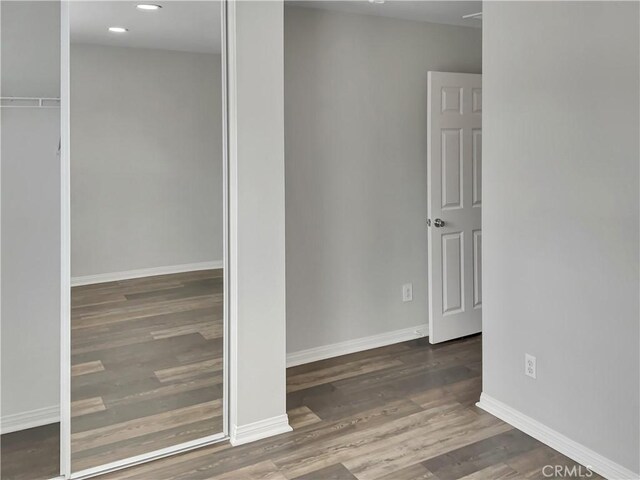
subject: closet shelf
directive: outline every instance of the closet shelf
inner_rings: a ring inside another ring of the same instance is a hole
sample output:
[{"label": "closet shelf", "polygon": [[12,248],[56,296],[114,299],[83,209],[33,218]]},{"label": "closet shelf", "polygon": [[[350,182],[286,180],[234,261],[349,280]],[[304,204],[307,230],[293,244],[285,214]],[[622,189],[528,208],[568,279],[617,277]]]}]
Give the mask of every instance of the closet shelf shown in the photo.
[{"label": "closet shelf", "polygon": [[60,107],[60,98],[42,97],[0,97],[0,107],[7,108],[56,108]]}]

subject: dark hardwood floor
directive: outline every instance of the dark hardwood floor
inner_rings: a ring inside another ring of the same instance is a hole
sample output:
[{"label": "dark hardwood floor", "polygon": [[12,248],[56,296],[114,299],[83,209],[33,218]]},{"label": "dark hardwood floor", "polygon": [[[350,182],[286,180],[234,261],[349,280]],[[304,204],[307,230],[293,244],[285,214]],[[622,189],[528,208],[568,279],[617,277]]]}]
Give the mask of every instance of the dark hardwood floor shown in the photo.
[{"label": "dark hardwood floor", "polygon": [[[476,407],[481,389],[481,336],[477,336],[434,346],[422,339],[304,365],[288,369],[288,413],[294,432],[233,448],[226,442],[103,476],[104,480],[180,480],[230,479],[380,480],[527,479],[555,478],[545,476],[542,470],[545,465],[575,465],[571,460]],[[601,478],[594,474],[590,478]]]},{"label": "dark hardwood floor", "polygon": [[6,434],[0,435],[0,480],[46,480],[58,476],[60,463],[59,452],[59,442],[60,434],[59,423],[42,426]]},{"label": "dark hardwood floor", "polygon": [[[440,480],[547,479],[545,465],[576,465],[571,460],[476,407],[481,389],[481,335],[431,346],[425,338],[290,368],[287,372],[287,408],[293,432],[234,448],[225,442],[102,476],[103,480],[202,480],[209,479],[402,480],[427,479]],[[168,312],[140,306],[135,320],[120,312],[108,315],[107,321],[97,322],[90,309],[83,309],[81,325],[106,326],[109,348],[122,348],[117,354],[95,358],[86,356],[95,347],[85,335],[74,342],[75,368],[87,375],[103,375],[106,380],[136,391],[123,398],[137,399],[135,405],[151,391],[150,398],[164,398],[164,380],[180,391],[198,391],[192,382],[203,381],[208,387],[215,374],[208,368],[181,367],[211,360],[197,341],[193,350],[182,351],[183,344],[174,338],[189,337],[195,331],[204,338],[201,322],[192,317],[186,328],[178,317],[170,318],[162,316],[185,313],[173,303]],[[138,453],[137,441],[147,438],[171,439],[174,429],[155,424],[163,419],[172,423],[170,412],[175,403],[160,403],[171,407],[162,413],[159,405],[150,413],[134,408],[135,419],[125,419],[123,412],[113,417],[121,430],[98,424],[84,430],[76,426],[74,434],[109,428],[108,442],[99,440],[81,452],[101,452],[120,442]],[[157,342],[162,337],[173,339],[174,343],[162,344],[167,357],[180,358],[184,365],[158,367],[155,356],[130,346]],[[4,448],[2,478],[20,480],[31,477],[11,476],[19,462],[25,462],[24,452]],[[200,411],[188,412],[178,423],[194,430],[206,428],[196,422]],[[99,395],[106,409],[125,404],[108,389]],[[165,318],[166,324],[155,330],[157,339],[140,342],[139,338],[154,334],[148,330],[152,318]],[[186,287],[163,284],[164,298],[178,298],[180,288],[198,289],[194,284]],[[102,290],[105,301],[123,302],[114,291]],[[84,302],[97,305],[83,295],[74,294],[76,309]],[[145,380],[131,378],[127,365],[137,374],[145,370],[149,377]],[[132,297],[127,301],[153,296],[148,288],[141,286],[142,297]],[[76,392],[90,393],[91,383],[82,383]],[[104,372],[120,367],[121,380]],[[202,405],[200,399],[189,397],[190,405]],[[97,411],[76,416],[104,414],[101,406]],[[134,422],[135,429],[127,429],[127,422]],[[102,437],[89,433],[92,442]],[[92,417],[106,422],[109,417]],[[84,399],[77,393],[74,402]],[[152,378],[155,388],[146,382]],[[112,330],[114,326],[130,328]],[[92,363],[101,360],[102,367]],[[589,479],[602,478],[594,474]]]},{"label": "dark hardwood floor", "polygon": [[78,471],[222,432],[223,288],[222,270],[207,270],[72,287],[71,341],[72,345],[71,424],[72,471]]}]

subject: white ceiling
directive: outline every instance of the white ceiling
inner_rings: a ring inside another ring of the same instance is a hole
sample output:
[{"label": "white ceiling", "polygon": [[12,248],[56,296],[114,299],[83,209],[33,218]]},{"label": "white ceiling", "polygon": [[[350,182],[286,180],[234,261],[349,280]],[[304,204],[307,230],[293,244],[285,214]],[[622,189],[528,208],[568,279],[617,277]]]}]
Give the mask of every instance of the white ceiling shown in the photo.
[{"label": "white ceiling", "polygon": [[[142,0],[137,2],[125,1],[95,1],[70,1],[71,42],[116,46],[173,50],[208,53],[221,53],[221,9],[219,0],[201,1],[168,1]],[[135,8],[138,3],[160,4],[163,8],[157,11],[141,11]],[[126,27],[130,30],[122,35],[108,32],[110,26]]]},{"label": "white ceiling", "polygon": [[481,28],[482,24],[481,20],[473,19],[463,19],[462,15],[474,14],[482,11],[482,1],[460,1],[456,0],[442,1],[431,1],[425,0],[419,1],[387,0],[382,4],[371,3],[367,0],[345,1],[301,0],[286,0],[287,4],[305,7],[338,11],[350,13],[384,16],[401,19]]},{"label": "white ceiling", "polygon": [[[70,1],[71,43],[80,43],[212,53],[219,53],[221,48],[220,0],[197,1],[171,0],[141,0],[137,2],[116,0],[108,1],[96,0]],[[475,19],[462,19],[463,15],[476,13],[482,11],[482,1],[425,1],[386,0],[383,4],[371,3],[367,0],[343,1],[307,0],[287,0],[287,4],[312,8],[332,10],[351,13],[384,16],[401,19],[476,27],[481,27],[482,21]],[[137,4],[145,1],[163,6],[159,11],[141,11],[135,8]],[[108,33],[109,26],[118,26],[128,28],[129,32],[122,34]]]}]

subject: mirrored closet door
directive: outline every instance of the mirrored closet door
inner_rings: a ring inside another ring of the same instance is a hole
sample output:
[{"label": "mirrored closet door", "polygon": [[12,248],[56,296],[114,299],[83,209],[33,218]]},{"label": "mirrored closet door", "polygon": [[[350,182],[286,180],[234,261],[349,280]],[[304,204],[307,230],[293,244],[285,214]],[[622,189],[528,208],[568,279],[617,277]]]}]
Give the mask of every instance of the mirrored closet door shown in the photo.
[{"label": "mirrored closet door", "polygon": [[70,48],[70,266],[71,270],[70,359],[70,441],[71,471],[75,476],[107,465],[116,466],[185,445],[222,438],[225,434],[224,237],[223,92],[221,50],[221,4],[217,1],[176,1],[144,3],[121,1],[69,2]]}]

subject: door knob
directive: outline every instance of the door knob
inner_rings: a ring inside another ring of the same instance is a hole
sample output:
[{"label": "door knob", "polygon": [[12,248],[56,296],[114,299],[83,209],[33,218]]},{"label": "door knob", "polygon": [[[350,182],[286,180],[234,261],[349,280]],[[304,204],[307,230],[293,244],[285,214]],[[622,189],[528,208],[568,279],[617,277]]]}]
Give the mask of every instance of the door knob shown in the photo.
[{"label": "door knob", "polygon": [[434,225],[436,228],[440,228],[445,226],[445,222],[442,220],[438,218],[437,217],[434,221]]}]

